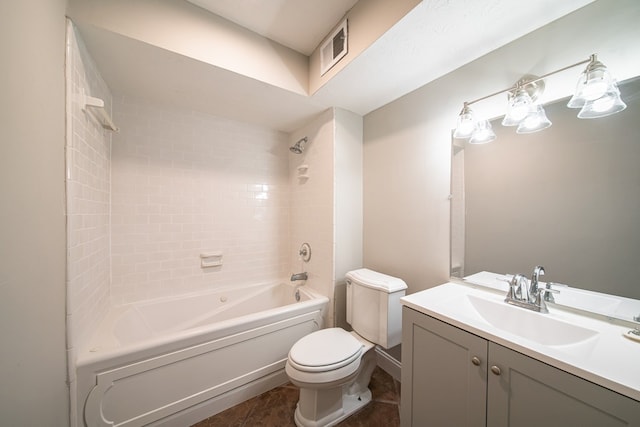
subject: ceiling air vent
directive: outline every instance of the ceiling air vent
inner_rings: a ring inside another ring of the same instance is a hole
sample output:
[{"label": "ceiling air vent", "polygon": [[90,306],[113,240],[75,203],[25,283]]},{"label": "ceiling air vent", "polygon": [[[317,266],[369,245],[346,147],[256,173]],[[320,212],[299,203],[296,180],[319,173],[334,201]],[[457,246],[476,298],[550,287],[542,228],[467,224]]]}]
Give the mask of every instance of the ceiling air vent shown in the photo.
[{"label": "ceiling air vent", "polygon": [[320,51],[321,75],[323,75],[341,59],[348,53],[348,45],[347,20],[346,18],[321,46]]}]

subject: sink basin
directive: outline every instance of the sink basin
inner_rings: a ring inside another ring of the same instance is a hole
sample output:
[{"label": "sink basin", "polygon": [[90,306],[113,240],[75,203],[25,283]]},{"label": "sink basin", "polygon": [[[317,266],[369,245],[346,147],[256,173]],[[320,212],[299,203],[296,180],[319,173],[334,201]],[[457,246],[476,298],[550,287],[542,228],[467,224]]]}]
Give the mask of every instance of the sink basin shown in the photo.
[{"label": "sink basin", "polygon": [[547,314],[541,314],[501,302],[490,300],[472,295],[464,295],[468,303],[478,316],[495,328],[547,346],[562,346],[580,343],[596,336],[599,332],[551,317]]},{"label": "sink basin", "polygon": [[[637,363],[640,357],[640,345],[622,336],[627,333],[629,327],[578,311],[563,309],[560,304],[549,305],[549,313],[543,314],[505,303],[506,289],[463,283],[451,282],[401,297],[403,308],[415,311],[458,328],[488,341],[523,354],[627,396],[640,402],[640,377]],[[561,289],[561,294],[569,295],[568,289]],[[603,304],[608,301],[596,301]]]}]

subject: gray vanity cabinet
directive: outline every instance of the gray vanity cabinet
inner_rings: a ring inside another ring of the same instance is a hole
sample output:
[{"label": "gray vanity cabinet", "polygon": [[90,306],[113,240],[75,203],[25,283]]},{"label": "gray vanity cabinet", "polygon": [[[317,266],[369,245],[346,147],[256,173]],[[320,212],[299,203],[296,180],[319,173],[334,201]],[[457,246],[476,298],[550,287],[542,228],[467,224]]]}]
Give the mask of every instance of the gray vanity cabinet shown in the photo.
[{"label": "gray vanity cabinet", "polygon": [[[497,344],[489,342],[489,361],[487,415],[487,426],[504,427],[510,426],[537,427],[569,426],[590,427],[640,426],[640,402],[634,400],[571,374]],[[500,371],[498,376],[493,372],[494,368]]]},{"label": "gray vanity cabinet", "polygon": [[401,427],[453,426],[460,427],[484,427],[486,423],[487,367],[488,344],[486,340],[406,307],[403,308],[401,396]]},{"label": "gray vanity cabinet", "polygon": [[636,401],[578,377],[406,307],[403,307],[403,339],[401,425],[405,427],[451,426],[526,427],[567,427],[574,426],[587,427],[640,426],[640,402]]}]

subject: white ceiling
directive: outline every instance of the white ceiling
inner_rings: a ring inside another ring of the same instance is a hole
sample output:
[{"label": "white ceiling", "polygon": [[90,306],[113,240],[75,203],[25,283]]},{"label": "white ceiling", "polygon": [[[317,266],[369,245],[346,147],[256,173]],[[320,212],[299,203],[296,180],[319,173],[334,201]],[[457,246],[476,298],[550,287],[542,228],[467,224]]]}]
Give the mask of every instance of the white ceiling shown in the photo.
[{"label": "white ceiling", "polygon": [[[76,21],[89,50],[106,82],[114,93],[144,99],[159,104],[200,111],[204,113],[262,125],[287,132],[295,131],[328,107],[338,107],[364,115],[492,51],[593,1],[589,0],[539,0],[533,1],[511,0],[424,0],[313,95],[301,95],[143,43],[139,41]],[[306,52],[328,33],[353,4],[354,0],[188,0],[212,9],[225,18],[301,51]],[[514,79],[527,70],[514,70]]]},{"label": "white ceiling", "polygon": [[187,0],[187,1],[263,36],[308,56],[313,52],[323,39],[359,0],[219,0]]}]

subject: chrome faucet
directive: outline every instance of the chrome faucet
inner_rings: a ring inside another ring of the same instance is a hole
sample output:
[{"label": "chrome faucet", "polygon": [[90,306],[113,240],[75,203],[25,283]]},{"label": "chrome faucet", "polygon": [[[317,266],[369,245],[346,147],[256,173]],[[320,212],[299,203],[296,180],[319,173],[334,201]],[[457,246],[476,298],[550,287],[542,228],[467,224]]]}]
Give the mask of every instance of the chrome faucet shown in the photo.
[{"label": "chrome faucet", "polygon": [[640,336],[640,315],[636,316],[633,316],[633,320],[638,323],[633,330],[631,330],[627,333],[633,335]]},{"label": "chrome faucet", "polygon": [[[560,293],[560,291],[553,292],[553,290],[551,291],[546,291],[544,295],[544,299],[546,302],[550,302],[554,303],[556,302],[554,296],[553,298],[553,293]],[[558,283],[552,282],[547,282],[546,285],[546,289],[554,289],[558,287],[564,288],[568,288],[569,286],[565,284]]]},{"label": "chrome faucet", "polygon": [[543,266],[535,266],[532,276],[528,294],[529,298],[529,302],[534,303],[539,296],[539,291],[538,293],[539,288],[538,283],[539,285],[539,276],[544,275],[545,271]]},{"label": "chrome faucet", "polygon": [[307,280],[308,279],[308,275],[307,272],[303,272],[301,273],[293,274],[291,277],[291,281]]},{"label": "chrome faucet", "polygon": [[517,301],[528,301],[528,287],[527,280],[525,276],[521,274],[515,274],[509,283],[509,291],[505,300],[506,302]]},{"label": "chrome faucet", "polygon": [[541,288],[538,285],[539,276],[544,274],[544,268],[538,265],[534,270],[530,285],[524,275],[520,274],[516,274],[509,282],[509,289],[505,301],[510,304],[542,313],[548,313],[548,309],[542,294],[553,293],[560,292],[549,287]]}]

